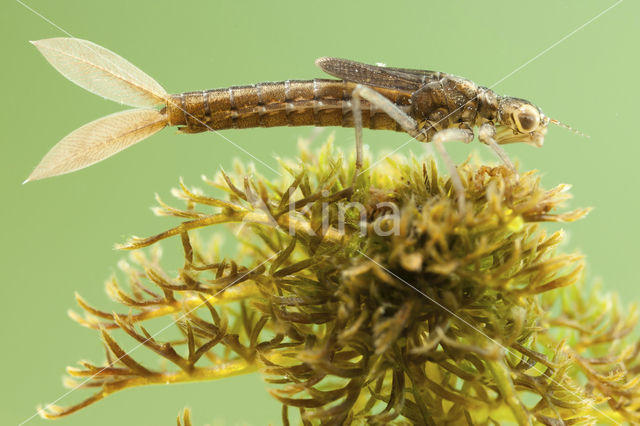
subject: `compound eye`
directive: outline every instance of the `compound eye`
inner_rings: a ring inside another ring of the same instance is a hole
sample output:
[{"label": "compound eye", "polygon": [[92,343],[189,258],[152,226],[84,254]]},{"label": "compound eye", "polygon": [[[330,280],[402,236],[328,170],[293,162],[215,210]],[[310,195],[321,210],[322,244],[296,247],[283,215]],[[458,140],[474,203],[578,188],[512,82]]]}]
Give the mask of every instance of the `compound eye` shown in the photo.
[{"label": "compound eye", "polygon": [[514,120],[517,127],[519,131],[525,133],[529,133],[535,130],[539,126],[540,122],[540,115],[538,111],[533,106],[529,105],[522,105],[519,109],[514,116]]}]

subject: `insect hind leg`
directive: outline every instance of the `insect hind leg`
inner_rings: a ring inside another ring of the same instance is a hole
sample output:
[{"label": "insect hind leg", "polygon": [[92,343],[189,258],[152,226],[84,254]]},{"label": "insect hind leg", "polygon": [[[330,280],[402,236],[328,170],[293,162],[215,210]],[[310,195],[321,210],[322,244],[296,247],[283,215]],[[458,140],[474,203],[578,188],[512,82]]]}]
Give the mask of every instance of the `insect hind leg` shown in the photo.
[{"label": "insect hind leg", "polygon": [[[420,129],[417,122],[387,98],[373,89],[363,85],[357,85],[352,94],[352,105],[356,138],[356,172],[354,176],[354,181],[362,166],[362,125],[361,98],[366,100],[377,108],[381,110],[399,124],[409,135],[419,140],[426,140],[426,133]],[[471,142],[474,137],[473,131],[469,129],[452,128],[440,130],[433,135],[432,141],[436,149],[446,165],[450,174],[453,186],[457,196],[460,211],[464,212],[466,208],[464,188],[455,165],[442,144],[449,141],[461,141],[467,143]]]},{"label": "insect hind leg", "polygon": [[360,84],[356,86],[351,95],[351,100],[356,142],[356,163],[354,177],[354,183],[363,165],[363,154],[362,131],[363,126],[362,117],[361,99],[365,99],[377,108],[381,110],[399,124],[408,133],[413,137],[419,137],[419,132],[417,122],[403,111],[386,97],[374,90],[366,86]]}]

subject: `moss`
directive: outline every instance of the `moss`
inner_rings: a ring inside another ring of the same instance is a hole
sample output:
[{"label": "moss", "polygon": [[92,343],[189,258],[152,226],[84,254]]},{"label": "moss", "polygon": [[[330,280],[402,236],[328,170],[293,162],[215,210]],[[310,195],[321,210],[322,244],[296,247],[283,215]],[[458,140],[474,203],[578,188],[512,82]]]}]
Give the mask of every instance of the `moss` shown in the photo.
[{"label": "moss", "polygon": [[[120,264],[130,281],[126,290],[115,277],[106,284],[110,297],[124,306],[121,314],[100,311],[78,297],[86,316],[73,315],[81,324],[98,330],[109,354],[106,364],[83,363],[67,372],[99,391],[80,404],[66,408],[50,406],[41,411],[44,417],[64,416],[121,389],[140,385],[210,380],[261,370],[273,394],[283,405],[283,423],[296,410],[304,423],[495,424],[505,422],[558,425],[603,422],[640,421],[638,344],[630,334],[638,316],[634,307],[626,313],[614,297],[586,287],[582,281],[584,262],[580,255],[557,252],[564,233],[547,234],[540,222],[570,222],[583,217],[588,209],[560,213],[557,208],[569,197],[567,184],[545,191],[535,170],[524,173],[517,180],[507,168],[464,163],[458,169],[466,190],[467,210],[460,212],[448,178],[440,175],[433,161],[393,156],[371,164],[351,188],[353,167],[329,141],[317,154],[302,146],[299,161],[280,161],[285,177],[273,181],[239,165],[233,176],[222,172],[206,183],[226,195],[213,197],[182,184],[173,193],[187,205],[182,209],[161,202],[155,213],[183,218],[183,224],[151,238],[133,238],[119,248],[134,249],[133,262]],[[235,260],[227,260],[202,240],[198,229],[221,224],[242,228],[240,252]],[[179,237],[184,251],[184,266],[173,276],[161,268],[158,249],[147,255],[141,249],[173,236]],[[135,361],[111,335],[118,328],[171,364],[173,368],[159,369]],[[170,315],[183,338],[161,342],[142,326],[147,320]],[[188,411],[183,423],[190,424]]]}]

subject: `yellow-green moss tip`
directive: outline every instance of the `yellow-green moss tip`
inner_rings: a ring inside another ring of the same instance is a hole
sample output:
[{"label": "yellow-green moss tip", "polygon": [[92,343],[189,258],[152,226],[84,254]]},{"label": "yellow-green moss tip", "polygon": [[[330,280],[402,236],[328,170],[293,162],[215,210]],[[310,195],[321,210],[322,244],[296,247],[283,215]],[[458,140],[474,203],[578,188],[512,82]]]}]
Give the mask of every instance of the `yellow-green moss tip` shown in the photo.
[{"label": "yellow-green moss tip", "polygon": [[[83,325],[98,329],[110,355],[106,365],[85,364],[68,372],[101,389],[82,404],[48,413],[60,417],[118,390],[139,385],[215,379],[260,370],[271,385],[269,392],[283,404],[283,423],[295,411],[309,423],[434,424],[587,424],[595,422],[640,421],[638,346],[629,336],[636,319],[636,310],[625,314],[612,297],[588,290],[581,283],[583,264],[582,256],[556,253],[563,233],[547,234],[538,224],[545,221],[569,222],[585,216],[587,209],[558,213],[557,208],[569,197],[566,184],[545,191],[536,172],[524,172],[518,181],[507,168],[464,164],[458,169],[466,190],[467,209],[460,212],[448,178],[439,175],[433,161],[393,156],[374,163],[350,186],[354,169],[329,142],[316,154],[302,146],[299,161],[281,161],[285,177],[269,180],[239,165],[233,176],[222,172],[206,183],[217,190],[215,197],[181,184],[174,194],[187,203],[185,208],[172,207],[161,202],[155,213],[186,219],[181,225],[149,238],[134,238],[120,247],[135,250],[177,235],[184,250],[184,267],[173,277],[162,269],[156,251],[150,258],[136,250],[132,258],[139,266],[121,265],[131,283],[126,291],[115,278],[108,283],[108,294],[125,307],[120,315],[101,311],[77,298],[87,317],[75,316]],[[240,252],[235,260],[226,260],[201,240],[196,229],[224,223],[241,228]],[[117,328],[176,366],[167,370],[141,364],[110,335]],[[183,339],[164,341],[148,332],[141,324],[160,316],[173,316]]]}]

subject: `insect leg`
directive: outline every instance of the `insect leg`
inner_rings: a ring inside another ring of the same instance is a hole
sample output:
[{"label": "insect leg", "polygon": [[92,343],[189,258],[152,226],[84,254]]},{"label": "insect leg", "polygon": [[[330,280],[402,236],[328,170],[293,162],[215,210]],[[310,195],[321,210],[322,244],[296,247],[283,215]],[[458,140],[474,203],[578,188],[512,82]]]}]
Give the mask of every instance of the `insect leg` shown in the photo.
[{"label": "insect leg", "polygon": [[496,133],[495,125],[489,123],[485,123],[479,127],[478,133],[478,137],[479,141],[485,144],[491,148],[504,163],[513,173],[517,180],[519,180],[519,176],[513,164],[508,155],[500,145],[496,141],[494,138]]},{"label": "insect leg", "polygon": [[353,179],[354,183],[362,167],[363,159],[362,128],[363,128],[360,95],[357,87],[352,94],[352,111],[354,123],[356,146],[356,161]]},{"label": "insect leg", "polygon": [[362,121],[361,98],[366,100],[389,116],[395,121],[400,124],[402,128],[415,138],[418,134],[417,125],[416,121],[405,113],[386,97],[372,89],[366,86],[358,84],[352,93],[352,107],[356,140],[356,171],[354,175],[354,181],[362,167],[363,156],[362,139],[362,130],[363,126]]},{"label": "insect leg", "polygon": [[452,184],[457,195],[459,209],[462,213],[466,211],[464,188],[456,167],[451,158],[446,151],[444,147],[444,142],[455,141],[461,141],[467,143],[471,142],[474,137],[473,131],[469,129],[453,128],[441,130],[434,134],[432,141],[436,150],[445,163],[451,177]]},{"label": "insect leg", "polygon": [[[361,152],[362,141],[361,138],[362,122],[360,106],[360,98],[364,98],[373,105],[381,110],[395,121],[408,133],[413,137],[422,140],[424,136],[420,131],[418,127],[418,123],[387,98],[369,87],[362,85],[357,85],[352,94],[352,103],[354,118],[354,125],[356,128],[356,150]],[[435,134],[432,140],[436,149],[446,165],[451,176],[453,186],[457,194],[459,207],[461,212],[465,212],[465,205],[464,188],[455,165],[443,146],[444,142],[457,140],[467,143],[472,141],[474,136],[473,131],[469,129],[461,129],[455,128],[441,130]],[[356,165],[358,171],[358,162]]]}]

